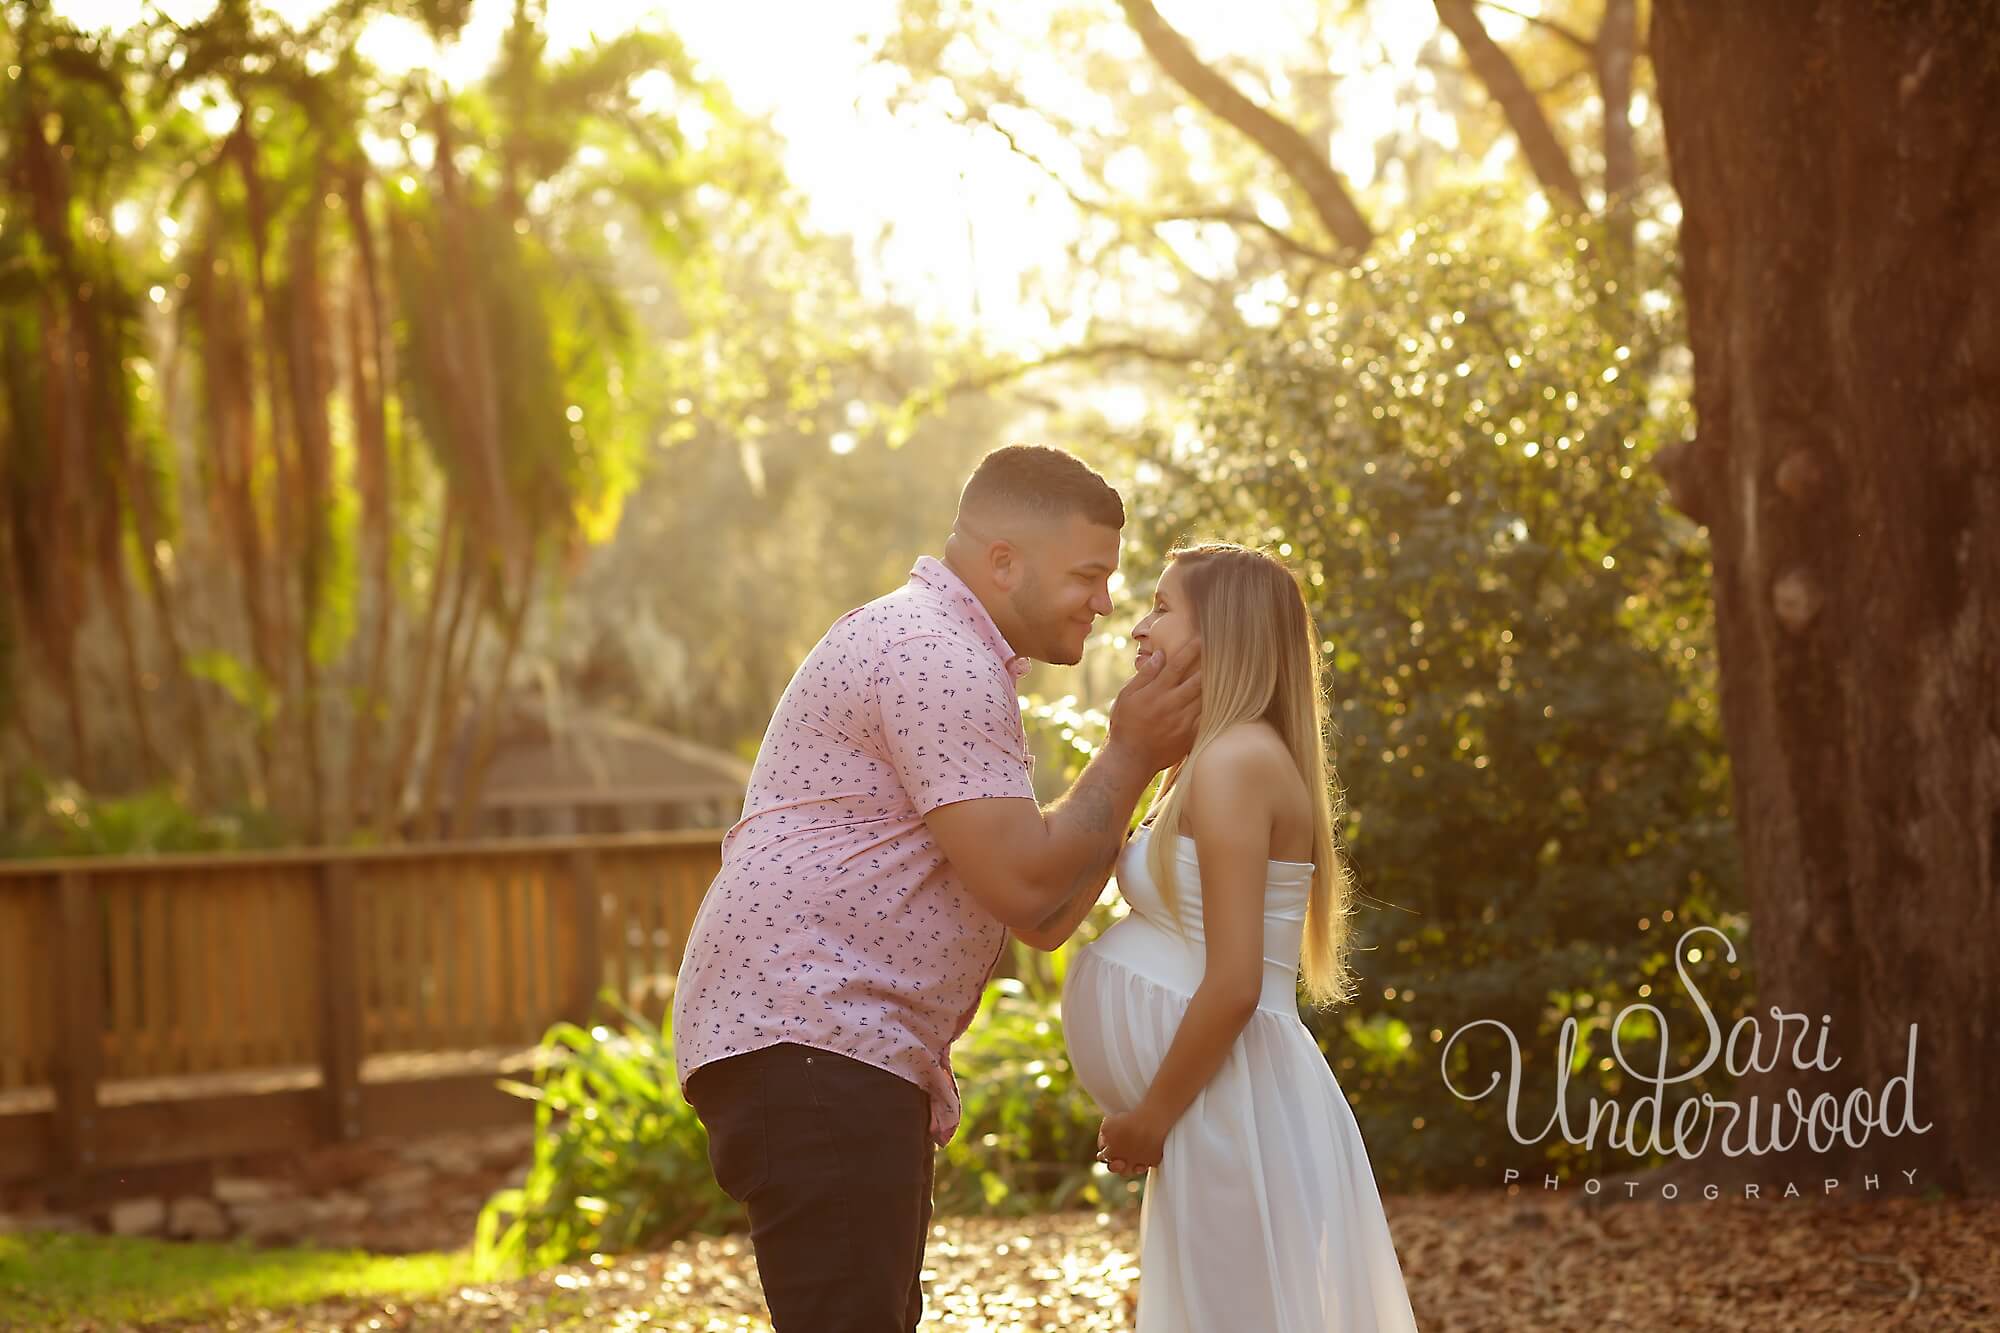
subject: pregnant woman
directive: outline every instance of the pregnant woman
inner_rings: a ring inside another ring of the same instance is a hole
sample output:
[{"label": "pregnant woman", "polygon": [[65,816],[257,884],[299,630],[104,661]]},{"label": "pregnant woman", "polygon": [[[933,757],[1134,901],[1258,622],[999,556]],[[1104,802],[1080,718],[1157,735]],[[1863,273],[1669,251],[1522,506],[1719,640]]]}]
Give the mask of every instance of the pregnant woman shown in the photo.
[{"label": "pregnant woman", "polygon": [[1208,544],[1175,551],[1135,637],[1141,657],[1199,638],[1204,664],[1201,725],[1189,757],[1172,770],[1115,870],[1131,912],[1079,955],[1065,981],[1064,1018],[1073,1066],[1084,1087],[1106,1111],[1099,1154],[1116,1168],[1150,1166],[1141,1219],[1139,1333],[1309,1333],[1414,1330],[1414,1317],[1364,1144],[1346,1099],[1297,1011],[1298,977],[1316,1002],[1346,998],[1350,886],[1334,845],[1318,637],[1294,576],[1272,556],[1236,545]]}]

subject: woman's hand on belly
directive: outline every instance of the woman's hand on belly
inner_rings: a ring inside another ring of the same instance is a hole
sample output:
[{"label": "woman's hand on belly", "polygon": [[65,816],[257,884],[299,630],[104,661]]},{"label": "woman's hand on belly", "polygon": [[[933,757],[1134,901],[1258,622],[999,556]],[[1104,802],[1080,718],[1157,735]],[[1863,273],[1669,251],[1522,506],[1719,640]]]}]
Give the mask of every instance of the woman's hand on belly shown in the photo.
[{"label": "woman's hand on belly", "polygon": [[1111,1170],[1120,1175],[1137,1174],[1160,1164],[1164,1154],[1164,1142],[1169,1126],[1142,1108],[1127,1112],[1114,1112],[1105,1116],[1098,1134],[1099,1160],[1105,1161]]}]

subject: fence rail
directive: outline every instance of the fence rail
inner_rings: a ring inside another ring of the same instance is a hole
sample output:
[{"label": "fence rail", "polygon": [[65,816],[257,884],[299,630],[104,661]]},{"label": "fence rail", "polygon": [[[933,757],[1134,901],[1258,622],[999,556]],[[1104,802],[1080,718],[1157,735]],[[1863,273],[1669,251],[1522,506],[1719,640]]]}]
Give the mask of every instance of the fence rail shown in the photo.
[{"label": "fence rail", "polygon": [[[491,1073],[463,1073],[464,1056],[532,1047],[554,1020],[592,1021],[602,988],[649,1014],[661,1013],[697,907],[719,863],[721,833],[700,831],[282,852],[0,863],[0,1180],[87,1176],[238,1152],[285,1150],[381,1133],[411,1133],[527,1117],[526,1104],[495,1089]],[[375,1079],[364,1071],[421,1056],[460,1057],[453,1072]],[[269,1090],[176,1095],[175,1088],[261,1085]]]}]

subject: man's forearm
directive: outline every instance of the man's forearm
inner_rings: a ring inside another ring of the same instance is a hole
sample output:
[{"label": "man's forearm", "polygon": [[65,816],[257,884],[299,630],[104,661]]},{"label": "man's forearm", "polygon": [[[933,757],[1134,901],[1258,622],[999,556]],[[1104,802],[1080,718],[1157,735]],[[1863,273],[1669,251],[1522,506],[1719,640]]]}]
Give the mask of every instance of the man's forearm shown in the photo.
[{"label": "man's forearm", "polygon": [[1047,899],[1046,921],[1051,923],[1069,911],[1080,894],[1087,893],[1093,903],[1116,863],[1134,808],[1154,775],[1109,743],[1097,753],[1067,793],[1043,812],[1046,844],[1031,873],[1032,887]]},{"label": "man's forearm", "polygon": [[1075,892],[1041,921],[1034,934],[1024,934],[1023,938],[1033,946],[1052,951],[1068,939],[1097,904],[1116,864],[1117,851],[1095,874],[1085,877],[1079,884]]}]

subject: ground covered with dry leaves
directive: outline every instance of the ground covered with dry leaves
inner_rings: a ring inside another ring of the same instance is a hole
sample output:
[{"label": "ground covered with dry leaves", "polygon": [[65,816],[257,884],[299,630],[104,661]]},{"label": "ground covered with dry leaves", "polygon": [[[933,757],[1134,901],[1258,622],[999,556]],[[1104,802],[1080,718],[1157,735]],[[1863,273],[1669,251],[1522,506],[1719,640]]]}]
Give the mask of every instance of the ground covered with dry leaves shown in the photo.
[{"label": "ground covered with dry leaves", "polygon": [[[1762,1330],[1943,1330],[2000,1328],[2000,1201],[1938,1201],[1898,1198],[1848,1204],[1713,1201],[1587,1203],[1581,1197],[1489,1192],[1390,1197],[1385,1202],[1421,1329],[1427,1330]],[[689,1240],[658,1252],[556,1269],[521,1281],[473,1287],[419,1305],[332,1303],[199,1325],[223,1330],[553,1329],[767,1330],[747,1238]],[[1137,1291],[1136,1214],[1073,1213],[1018,1219],[939,1219],[929,1247],[925,1328],[990,1331],[1131,1329]]]}]

